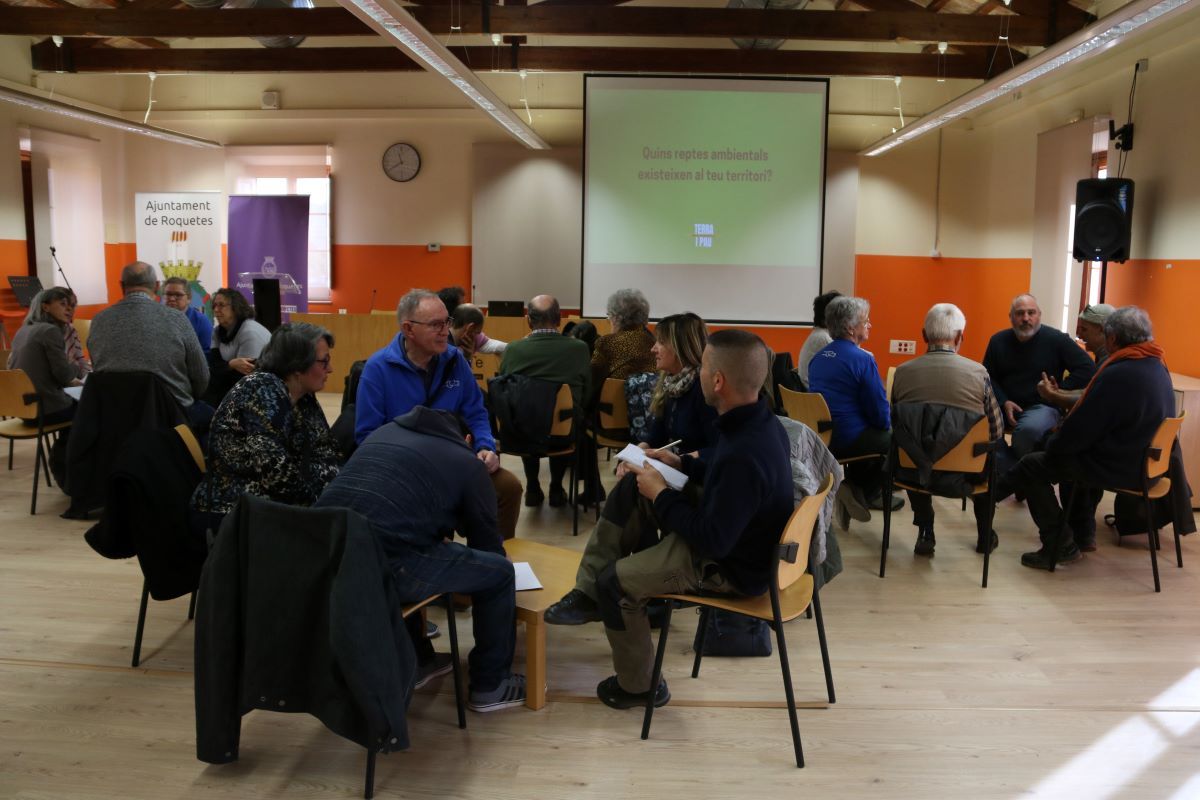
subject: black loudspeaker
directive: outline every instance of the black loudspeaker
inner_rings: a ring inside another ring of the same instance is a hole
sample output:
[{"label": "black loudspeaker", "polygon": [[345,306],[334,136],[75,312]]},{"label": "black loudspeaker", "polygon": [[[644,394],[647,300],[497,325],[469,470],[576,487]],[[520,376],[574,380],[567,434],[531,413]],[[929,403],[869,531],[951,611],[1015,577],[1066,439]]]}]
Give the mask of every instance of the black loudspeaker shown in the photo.
[{"label": "black loudspeaker", "polygon": [[1133,180],[1117,178],[1079,180],[1077,185],[1074,230],[1073,257],[1079,261],[1102,261],[1125,262],[1129,256],[1134,188]]},{"label": "black loudspeaker", "polygon": [[253,284],[255,319],[272,333],[282,324],[280,290],[279,280],[275,278],[253,278]]}]

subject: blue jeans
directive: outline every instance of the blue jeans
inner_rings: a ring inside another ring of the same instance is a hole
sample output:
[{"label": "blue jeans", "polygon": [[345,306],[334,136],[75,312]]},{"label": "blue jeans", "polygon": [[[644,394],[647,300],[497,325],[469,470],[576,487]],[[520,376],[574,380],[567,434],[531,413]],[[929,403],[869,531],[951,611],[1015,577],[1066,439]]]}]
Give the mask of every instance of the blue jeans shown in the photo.
[{"label": "blue jeans", "polygon": [[1016,417],[1018,422],[1012,432],[1012,441],[1011,448],[1014,463],[1030,453],[1043,450],[1045,440],[1050,432],[1059,424],[1063,414],[1056,408],[1041,404],[1037,404],[1028,407]]},{"label": "blue jeans", "polygon": [[469,656],[470,687],[472,691],[488,692],[495,689],[510,675],[515,643],[515,581],[513,565],[502,555],[470,548],[455,542],[443,542],[427,547],[415,547],[390,541],[388,548],[390,568],[396,577],[401,600],[406,603],[416,602],[435,594],[453,592],[471,594],[475,646]]}]

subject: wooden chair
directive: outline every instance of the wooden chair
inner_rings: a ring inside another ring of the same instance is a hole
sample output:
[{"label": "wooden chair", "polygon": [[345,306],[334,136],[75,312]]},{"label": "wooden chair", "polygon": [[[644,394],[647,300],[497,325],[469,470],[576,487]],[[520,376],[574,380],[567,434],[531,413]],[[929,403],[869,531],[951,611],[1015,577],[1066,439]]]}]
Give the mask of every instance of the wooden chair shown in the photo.
[{"label": "wooden chair", "polygon": [[[814,611],[829,703],[836,702],[822,613],[817,590],[812,573],[815,568],[810,552],[810,545],[821,507],[833,484],[831,473],[826,477],[817,493],[802,499],[786,525],[773,558],[772,570],[777,578],[770,584],[768,593],[757,597],[709,596],[686,594],[661,594],[656,598],[701,606],[700,631],[692,673],[693,679],[698,676],[703,650],[703,639],[711,609],[715,608],[766,621],[775,630],[797,766],[803,768],[804,761],[783,625],[801,616],[811,606]],[[666,617],[662,624],[644,718],[641,738],[647,740],[654,710],[654,689],[660,682],[673,602],[668,602]]]},{"label": "wooden chair", "polygon": [[885,385],[885,392],[888,402],[891,403],[892,395],[892,391],[896,370],[896,366],[890,366],[887,371]]},{"label": "wooden chair", "polygon": [[[579,513],[576,501],[576,477],[578,469],[578,448],[575,442],[576,433],[574,400],[568,384],[560,384],[552,414],[550,433],[552,439],[567,440],[571,442],[570,446],[556,451],[544,453],[524,453],[504,450],[505,454],[523,458],[530,457],[543,458],[565,456],[572,456],[569,469],[568,502],[572,509],[573,521],[573,535],[577,536]],[[499,433],[503,438],[503,428]]]},{"label": "wooden chair", "polygon": [[594,427],[588,429],[587,433],[595,441],[597,448],[604,447],[612,449],[623,448],[630,443],[628,407],[625,392],[625,383],[622,379],[606,378],[601,390],[597,407],[597,419]]},{"label": "wooden chair", "polygon": [[[1159,530],[1155,523],[1152,501],[1167,495],[1171,489],[1171,481],[1167,475],[1172,447],[1187,414],[1182,414],[1178,417],[1168,417],[1164,419],[1145,451],[1145,469],[1142,474],[1142,487],[1137,490],[1112,487],[1096,487],[1117,493],[1142,498],[1145,506],[1148,540],[1155,592],[1161,592],[1160,577],[1157,562],[1157,551],[1159,547]],[[1064,510],[1063,525],[1056,533],[1051,552],[1057,554],[1074,505],[1079,483],[1073,486]],[[1178,567],[1182,568],[1182,551],[1178,526],[1173,526]],[[1053,559],[1049,571],[1054,572],[1057,559]]]},{"label": "wooden chair", "polygon": [[472,372],[481,390],[487,394],[487,382],[498,373],[501,357],[497,354],[491,354],[475,353],[470,360]]},{"label": "wooden chair", "polygon": [[[798,392],[778,386],[787,416],[803,423],[816,432],[826,446],[830,445],[834,425],[831,413],[823,396],[815,392]],[[863,455],[837,458],[839,464],[844,465],[855,462],[881,458],[883,454],[872,453]]]},{"label": "wooden chair", "polygon": [[[36,504],[39,481],[39,473],[44,471],[47,487],[53,486],[49,468],[48,436],[72,426],[70,421],[45,425],[42,420],[41,404],[31,380],[23,370],[0,370],[0,417],[14,417],[0,422],[0,438],[9,439],[9,470],[13,468],[13,449],[15,440],[36,439],[36,453],[32,487],[31,514],[36,514]],[[22,419],[36,419],[35,425],[26,424]]]},{"label": "wooden chair", "polygon": [[[990,532],[995,510],[994,494],[996,478],[994,452],[997,444],[989,439],[990,432],[988,418],[984,415],[950,451],[933,464],[933,471],[987,475],[982,483],[971,486],[969,495],[962,495],[964,504],[967,496],[987,494],[989,511],[986,528],[990,540]],[[916,469],[916,464],[907,451],[900,447],[893,435],[885,497],[889,497],[896,488],[932,495],[936,493],[915,482],[896,480],[896,468]],[[879,575],[882,579],[885,575],[886,557],[890,542],[890,530],[892,513],[890,504],[885,503]],[[985,548],[981,584],[982,588],[987,588],[990,562],[990,548]]]},{"label": "wooden chair", "polygon": [[787,416],[803,423],[818,434],[824,444],[828,446],[832,437],[833,424],[826,400],[817,392],[799,392],[778,386],[785,412]]},{"label": "wooden chair", "polygon": [[82,348],[86,351],[90,333],[91,319],[75,319],[72,323],[80,340]]}]

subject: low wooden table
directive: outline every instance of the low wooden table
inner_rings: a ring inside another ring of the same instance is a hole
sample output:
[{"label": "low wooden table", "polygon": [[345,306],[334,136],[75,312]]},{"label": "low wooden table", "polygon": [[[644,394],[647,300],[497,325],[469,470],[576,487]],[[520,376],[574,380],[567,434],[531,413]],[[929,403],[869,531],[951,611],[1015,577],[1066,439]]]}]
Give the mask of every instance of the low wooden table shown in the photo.
[{"label": "low wooden table", "polygon": [[522,539],[510,539],[503,544],[510,559],[515,562],[529,562],[543,589],[516,592],[516,619],[525,624],[526,644],[526,662],[527,708],[538,710],[546,705],[546,651],[544,611],[573,588],[582,553]]}]

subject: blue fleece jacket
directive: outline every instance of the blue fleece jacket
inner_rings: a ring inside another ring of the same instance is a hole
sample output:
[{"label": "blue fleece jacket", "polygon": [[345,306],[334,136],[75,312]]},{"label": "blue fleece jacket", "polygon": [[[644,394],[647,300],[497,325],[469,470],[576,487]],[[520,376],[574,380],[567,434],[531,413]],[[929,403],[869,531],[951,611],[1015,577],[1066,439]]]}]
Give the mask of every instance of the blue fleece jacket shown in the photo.
[{"label": "blue fleece jacket", "polygon": [[373,431],[419,405],[453,412],[462,418],[472,433],[475,451],[496,449],[482,395],[467,360],[455,346],[448,346],[446,351],[431,360],[428,368],[433,371],[433,380],[427,394],[422,376],[406,355],[403,345],[403,335],[399,334],[389,345],[371,356],[364,367],[356,398],[355,443],[361,443]]},{"label": "blue fleece jacket", "polygon": [[831,445],[835,450],[853,443],[868,427],[887,431],[890,427],[890,411],[884,387],[873,355],[847,339],[835,339],[813,358],[809,366],[809,391],[820,393],[829,407],[834,427]]}]

